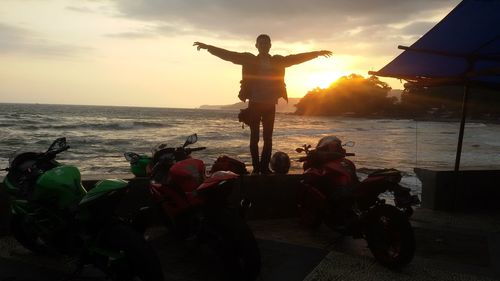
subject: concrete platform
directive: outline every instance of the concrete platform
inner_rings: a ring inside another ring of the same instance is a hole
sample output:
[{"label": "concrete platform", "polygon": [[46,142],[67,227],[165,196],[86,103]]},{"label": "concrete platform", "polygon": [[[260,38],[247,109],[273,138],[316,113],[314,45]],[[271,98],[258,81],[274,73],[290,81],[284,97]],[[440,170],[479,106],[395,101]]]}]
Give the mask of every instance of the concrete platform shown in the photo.
[{"label": "concrete platform", "polygon": [[[468,214],[460,215],[423,209],[417,209],[411,222],[415,229],[417,244],[416,258],[409,265],[398,272],[389,270],[376,263],[363,240],[354,240],[348,237],[343,237],[323,226],[313,231],[302,227],[295,218],[263,220],[254,220],[249,222],[258,240],[262,256],[262,274],[258,280],[316,281],[321,280],[500,280],[500,214]],[[150,241],[161,258],[166,280],[191,281],[200,280],[219,280],[220,275],[212,253],[204,248],[190,249],[173,239],[163,227],[149,229]],[[0,239],[0,281],[15,280],[31,281],[62,280],[74,266],[73,261],[64,258],[36,256],[21,247],[9,235]],[[81,277],[71,280],[104,280],[101,273],[89,267]]]},{"label": "concrete platform", "polygon": [[[417,243],[416,256],[412,263],[399,272],[390,271],[376,263],[364,241],[343,237],[323,226],[313,231],[301,226],[296,218],[296,199],[300,174],[285,177],[271,176],[249,176],[242,178],[240,186],[236,189],[232,199],[237,202],[243,197],[251,198],[254,204],[248,215],[250,225],[257,237],[262,256],[262,273],[259,280],[311,281],[316,280],[500,280],[500,211],[460,213],[456,211],[448,212],[421,208],[416,210],[411,221],[415,231]],[[61,257],[45,257],[37,256],[22,248],[8,233],[8,208],[5,194],[0,193],[0,281],[28,281],[63,280],[74,267],[74,261]],[[166,280],[190,281],[201,280],[219,280],[220,275],[213,253],[204,248],[191,249],[171,237],[165,228],[160,227],[149,230],[150,241],[161,258]],[[147,179],[131,179],[133,192],[125,210],[132,210],[148,201]],[[103,280],[104,276],[97,270],[88,268],[82,276],[70,280]],[[96,175],[85,179],[84,183],[89,189],[97,180],[111,176]],[[124,174],[110,177],[126,178]]]}]

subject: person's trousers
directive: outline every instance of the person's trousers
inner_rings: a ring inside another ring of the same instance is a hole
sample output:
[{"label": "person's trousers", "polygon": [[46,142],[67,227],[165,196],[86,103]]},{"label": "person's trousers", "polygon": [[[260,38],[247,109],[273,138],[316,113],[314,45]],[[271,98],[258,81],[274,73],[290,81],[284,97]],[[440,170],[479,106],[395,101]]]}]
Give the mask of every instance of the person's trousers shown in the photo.
[{"label": "person's trousers", "polygon": [[[272,138],[274,126],[275,114],[275,104],[271,103],[265,103],[249,102],[249,108],[251,115],[249,127],[250,127],[250,150],[254,172],[267,173],[269,172],[269,166],[272,150]],[[259,152],[258,145],[260,137],[260,124],[262,121],[263,133],[263,146],[261,156],[259,162]]]}]

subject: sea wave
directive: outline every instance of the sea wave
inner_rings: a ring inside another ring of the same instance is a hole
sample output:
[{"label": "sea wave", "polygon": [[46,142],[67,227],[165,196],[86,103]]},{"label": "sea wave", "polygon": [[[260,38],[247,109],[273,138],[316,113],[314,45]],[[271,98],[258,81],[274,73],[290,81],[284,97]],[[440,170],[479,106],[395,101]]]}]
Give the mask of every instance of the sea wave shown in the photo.
[{"label": "sea wave", "polygon": [[119,122],[97,123],[83,123],[49,124],[40,124],[32,125],[20,126],[21,129],[30,131],[33,130],[45,130],[49,129],[56,130],[88,130],[111,131],[125,130],[136,129],[140,129],[169,128],[173,125],[158,122],[136,121],[122,121],[124,122],[117,121]]},{"label": "sea wave", "polygon": [[465,127],[468,128],[480,128],[487,127],[487,125],[483,123],[465,123]]},{"label": "sea wave", "polygon": [[[188,109],[138,108],[109,107],[40,105],[0,105],[0,164],[5,165],[10,153],[26,147],[33,151],[44,151],[56,137],[65,136],[71,149],[59,155],[58,160],[71,163],[80,168],[83,174],[100,173],[114,173],[126,171],[128,163],[122,158],[125,151],[150,154],[151,148],[160,143],[176,146],[182,145],[189,134],[197,132],[199,141],[191,147],[204,146],[208,149],[193,153],[193,157],[203,159],[209,166],[221,154],[239,158],[250,166],[251,160],[248,146],[250,133],[248,126],[242,129],[233,112],[204,111]],[[292,173],[301,173],[301,163],[296,161],[300,155],[293,150],[305,143],[315,145],[322,136],[336,135],[344,141],[355,140],[356,146],[347,149],[357,155],[352,159],[358,167],[373,169],[394,167],[405,172],[404,178],[411,186],[415,181],[413,167],[448,167],[453,165],[459,124],[451,123],[404,120],[390,120],[331,117],[311,117],[277,114],[274,130],[273,151],[287,152],[292,160]],[[500,167],[500,158],[496,148],[499,146],[500,126],[490,124],[470,123],[466,132],[462,161],[464,165],[475,166],[486,163],[492,167]],[[262,134],[258,147],[262,150]],[[30,149],[33,145],[39,148]],[[6,174],[0,171],[0,176]]]}]

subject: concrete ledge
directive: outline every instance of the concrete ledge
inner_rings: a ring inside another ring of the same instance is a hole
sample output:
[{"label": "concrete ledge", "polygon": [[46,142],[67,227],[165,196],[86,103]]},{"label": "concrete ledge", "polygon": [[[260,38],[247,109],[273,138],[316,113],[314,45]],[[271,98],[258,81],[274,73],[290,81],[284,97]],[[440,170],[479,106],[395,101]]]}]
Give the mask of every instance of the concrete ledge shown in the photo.
[{"label": "concrete ledge", "polygon": [[419,168],[414,168],[415,172],[422,183],[422,207],[435,210],[458,211],[500,210],[500,204],[498,203],[500,199],[500,170],[469,170],[456,172],[447,170],[435,170]]},{"label": "concrete ledge", "polygon": [[298,174],[291,174],[289,175],[250,175],[241,177],[241,190],[238,198],[248,198],[252,203],[252,207],[247,215],[247,219],[270,219],[285,218],[297,216],[297,200],[298,192],[302,175]]},{"label": "concrete ledge", "polygon": [[[238,206],[243,198],[247,198],[252,202],[252,206],[247,214],[247,219],[251,220],[260,219],[272,219],[292,217],[297,215],[297,193],[302,175],[296,174],[292,175],[245,175],[239,178],[239,182],[230,198],[231,203]],[[131,178],[130,175],[88,175],[83,177],[82,183],[87,190],[91,189],[100,180],[108,178],[120,178],[129,181],[131,186],[129,194],[125,198],[117,211],[121,214],[126,215],[136,211],[142,206],[146,204],[152,203],[148,188],[149,182],[149,178]],[[0,183],[0,236],[9,234],[10,211],[8,194],[3,189],[3,179]]]}]

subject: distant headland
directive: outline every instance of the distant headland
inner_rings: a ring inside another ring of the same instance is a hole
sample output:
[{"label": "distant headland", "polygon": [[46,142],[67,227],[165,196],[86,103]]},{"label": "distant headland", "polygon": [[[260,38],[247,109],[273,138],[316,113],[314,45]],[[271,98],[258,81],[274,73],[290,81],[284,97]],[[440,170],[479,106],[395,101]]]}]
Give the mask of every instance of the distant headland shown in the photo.
[{"label": "distant headland", "polygon": [[[277,112],[288,113],[293,113],[297,110],[296,109],[295,105],[302,99],[300,98],[289,98],[288,104],[285,100],[282,99],[278,100],[278,103],[276,109]],[[245,108],[248,106],[248,103],[240,102],[236,103],[227,105],[203,105],[199,107],[199,109],[222,110],[237,110]]]},{"label": "distant headland", "polygon": [[[277,107],[277,112],[311,116],[341,116],[365,118],[385,118],[442,121],[455,121],[459,119],[462,111],[462,102],[463,86],[425,87],[419,88],[413,87],[402,90],[393,89],[373,75],[367,78],[356,74],[351,75],[342,77],[326,88],[317,88],[310,90],[303,98],[290,98],[288,103],[280,98]],[[469,98],[467,119],[486,122],[500,123],[500,90],[476,88],[472,90]],[[240,102],[229,105],[204,105],[198,108],[204,109],[235,110],[245,108],[247,104]]]}]

